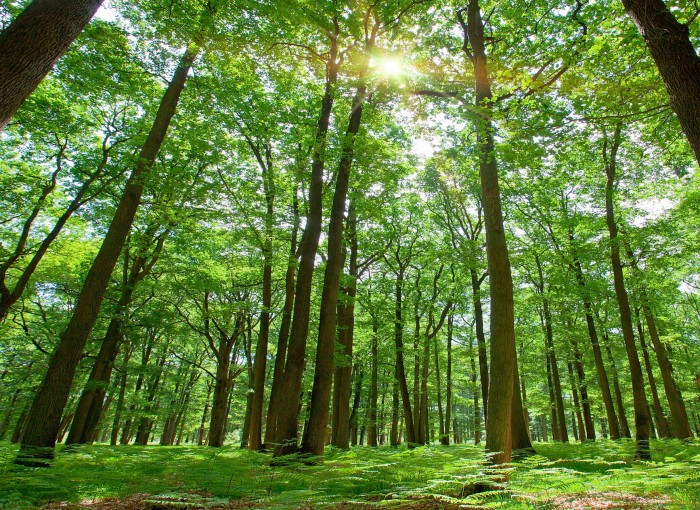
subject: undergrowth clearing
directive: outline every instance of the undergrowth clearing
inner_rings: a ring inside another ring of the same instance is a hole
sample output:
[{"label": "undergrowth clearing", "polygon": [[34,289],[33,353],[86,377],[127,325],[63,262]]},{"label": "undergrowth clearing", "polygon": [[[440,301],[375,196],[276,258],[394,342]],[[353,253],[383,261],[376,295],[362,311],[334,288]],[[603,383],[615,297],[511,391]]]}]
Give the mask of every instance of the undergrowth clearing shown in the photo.
[{"label": "undergrowth clearing", "polygon": [[[329,450],[322,462],[312,464],[297,458],[289,458],[282,464],[271,463],[271,456],[231,447],[216,449],[201,447],[117,446],[94,445],[60,450],[51,469],[19,467],[12,464],[16,449],[15,445],[0,442],[0,509],[38,508],[48,504],[50,508],[154,508],[313,508],[337,506],[341,508],[659,508],[700,509],[700,442],[656,441],[652,443],[653,458],[651,462],[634,462],[632,441],[617,442],[606,441],[584,444],[536,444],[537,454],[514,462],[510,470],[510,481],[504,485],[495,481],[503,474],[492,472],[486,465],[483,449],[474,445],[434,446],[415,448],[354,448],[348,451]],[[473,493],[476,486],[490,490]]]}]

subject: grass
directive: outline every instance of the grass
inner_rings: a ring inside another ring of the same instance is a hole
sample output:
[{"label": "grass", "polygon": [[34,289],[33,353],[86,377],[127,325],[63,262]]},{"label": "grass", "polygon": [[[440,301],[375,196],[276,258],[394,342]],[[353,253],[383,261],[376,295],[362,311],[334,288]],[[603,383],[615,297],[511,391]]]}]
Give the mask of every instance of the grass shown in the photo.
[{"label": "grass", "polygon": [[[586,496],[608,504],[599,508],[700,508],[700,442],[658,441],[652,443],[652,462],[634,462],[632,441],[600,441],[582,445],[536,444],[537,455],[513,463],[509,483],[478,494],[469,494],[474,484],[491,484],[497,476],[486,467],[483,449],[470,445],[422,447],[411,450],[384,448],[355,448],[348,451],[329,450],[323,461],[312,466],[294,458],[284,465],[271,465],[271,456],[231,447],[216,449],[204,447],[112,447],[103,445],[85,446],[65,451],[60,448],[52,468],[26,468],[12,464],[16,446],[0,442],[0,508],[37,508],[51,501],[77,502],[105,498],[121,498],[137,493],[145,493],[165,501],[182,500],[168,505],[175,507],[197,506],[182,498],[199,498],[199,507],[218,507],[227,502],[244,502],[258,508],[315,508],[335,505],[388,507],[431,500],[431,508],[582,508]],[[186,493],[208,494],[208,499]]]}]

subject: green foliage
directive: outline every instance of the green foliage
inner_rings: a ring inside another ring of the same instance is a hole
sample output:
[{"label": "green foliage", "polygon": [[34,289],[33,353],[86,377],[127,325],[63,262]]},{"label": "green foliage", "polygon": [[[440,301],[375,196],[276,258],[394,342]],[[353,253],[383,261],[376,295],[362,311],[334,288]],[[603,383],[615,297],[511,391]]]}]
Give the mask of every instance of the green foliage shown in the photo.
[{"label": "green foliage", "polygon": [[486,467],[482,449],[474,446],[427,447],[415,449],[355,448],[348,451],[330,449],[321,462],[309,462],[309,458],[293,456],[274,464],[268,455],[227,447],[218,450],[193,447],[125,447],[85,446],[63,451],[50,469],[24,468],[11,464],[16,447],[3,442],[0,450],[0,508],[32,508],[49,501],[68,501],[125,496],[136,493],[150,494],[145,501],[166,508],[215,508],[229,501],[241,501],[256,507],[272,508],[321,507],[345,503],[389,508],[424,500],[461,505],[465,508],[549,508],[557,498],[596,494],[613,494],[653,498],[663,496],[665,508],[684,508],[700,499],[700,445],[696,442],[663,441],[653,443],[654,459],[649,462],[633,462],[634,446],[631,441],[601,441],[582,445],[538,444],[538,454],[518,461],[509,470],[510,481],[503,482],[504,471]]}]

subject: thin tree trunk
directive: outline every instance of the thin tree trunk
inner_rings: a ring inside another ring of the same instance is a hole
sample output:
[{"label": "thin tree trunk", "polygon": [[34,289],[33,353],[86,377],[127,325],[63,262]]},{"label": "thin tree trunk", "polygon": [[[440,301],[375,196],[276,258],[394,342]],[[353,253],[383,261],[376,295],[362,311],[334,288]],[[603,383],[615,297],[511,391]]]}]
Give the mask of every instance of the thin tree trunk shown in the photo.
[{"label": "thin tree trunk", "polygon": [[292,208],[293,212],[293,223],[292,236],[285,280],[285,299],[282,311],[282,316],[278,338],[277,349],[273,374],[273,379],[269,399],[264,440],[264,447],[269,450],[276,439],[278,414],[284,375],[287,346],[292,319],[295,285],[295,274],[297,258],[297,238],[300,220],[297,196],[297,192],[295,188]]},{"label": "thin tree trunk", "polygon": [[378,419],[377,407],[378,403],[378,332],[379,324],[376,315],[372,313],[372,322],[371,353],[371,372],[369,406],[368,441],[368,445],[374,447],[378,447],[378,431],[379,431],[377,419]]},{"label": "thin tree trunk", "polygon": [[[645,287],[642,282],[639,287],[639,292],[642,310],[658,363],[669,407],[670,421],[670,429],[672,437],[682,439],[692,437],[688,416],[681,393],[673,377],[673,369],[666,348],[660,339],[658,330]],[[641,273],[630,247],[626,246],[627,255],[633,270],[638,276],[641,282]]]},{"label": "thin tree trunk", "polygon": [[289,344],[281,392],[277,423],[275,457],[297,451],[298,421],[300,394],[305,361],[310,312],[310,302],[315,259],[321,234],[323,205],[322,199],[326,141],[338,72],[338,54],[337,39],[339,32],[337,27],[335,33],[330,35],[331,41],[326,71],[326,82],[320,115],[316,131],[308,203],[308,210],[305,229],[301,240],[299,264]]},{"label": "thin tree trunk", "polygon": [[[578,386],[581,397],[581,405],[584,419],[586,440],[595,440],[595,430],[593,420],[591,413],[588,391],[584,369],[583,370],[582,356],[578,346],[578,341],[572,336],[571,343],[574,356],[574,361],[573,363],[576,370],[576,375],[578,380],[579,386]],[[617,419],[615,415],[615,423],[617,423]]]},{"label": "thin tree trunk", "polygon": [[619,421],[621,436],[625,438],[631,438],[631,435],[628,422],[626,416],[622,394],[620,387],[618,374],[616,364],[610,348],[608,334],[604,331],[603,336],[605,343],[605,347],[611,369],[611,373],[613,382],[613,387],[615,394],[615,398],[617,409],[617,413]]},{"label": "thin tree trunk", "polygon": [[118,437],[121,423],[121,416],[123,411],[124,405],[128,374],[128,363],[133,349],[127,344],[124,354],[120,380],[119,385],[119,391],[113,424],[111,432],[110,443],[112,445],[116,445],[118,441]]},{"label": "thin tree trunk", "polygon": [[501,377],[491,377],[489,384],[487,421],[487,450],[493,453],[492,462],[498,464],[510,462],[512,446],[512,424],[513,394],[517,384],[515,378],[517,373],[514,322],[513,285],[505,233],[498,177],[498,169],[494,139],[494,127],[491,117],[492,99],[490,79],[488,74],[484,27],[478,0],[469,0],[467,11],[467,22],[459,15],[464,34],[464,49],[473,64],[477,107],[482,115],[475,117],[486,239],[486,247],[490,285],[491,309],[491,321],[490,348],[491,370],[497,370]]},{"label": "thin tree trunk", "polygon": [[259,330],[256,347],[253,371],[254,388],[250,403],[250,433],[243,436],[248,440],[248,447],[252,450],[259,450],[263,447],[262,436],[262,419],[264,400],[265,378],[270,326],[270,311],[272,304],[272,270],[274,218],[274,210],[275,190],[272,159],[272,147],[266,143],[264,160],[260,151],[256,149],[256,153],[262,172],[263,186],[266,204],[265,229],[265,237],[263,249],[263,261],[262,309],[260,313]]},{"label": "thin tree trunk", "polygon": [[659,436],[663,438],[670,438],[671,436],[669,425],[663,412],[659,397],[655,379],[652,368],[648,351],[645,340],[643,328],[639,316],[637,309],[637,329],[643,356],[646,371],[652,397],[653,405],[654,417]]},{"label": "thin tree trunk", "polygon": [[614,283],[620,315],[623,337],[629,363],[632,387],[635,422],[636,458],[645,459],[651,459],[649,446],[650,420],[644,386],[643,378],[632,327],[631,313],[625,285],[620,255],[620,249],[617,226],[614,214],[613,196],[616,179],[616,157],[620,142],[621,125],[617,124],[611,145],[608,151],[608,141],[606,136],[604,143],[603,155],[605,159],[606,187],[606,218],[610,240],[610,252]]},{"label": "thin tree trunk", "polygon": [[579,387],[576,380],[573,367],[573,364],[570,360],[567,364],[572,392],[574,406],[577,423],[577,427],[579,432],[579,437],[576,439],[583,442],[585,431],[581,410],[579,396]]},{"label": "thin tree trunk", "polygon": [[[582,296],[585,317],[595,363],[596,371],[608,422],[610,426],[610,434],[612,439],[619,439],[620,435],[617,418],[614,407],[607,374],[604,363],[595,324],[592,305],[588,296],[588,291],[584,277],[582,268],[575,245],[573,228],[568,230],[568,239],[573,261],[569,266],[573,271]],[[589,437],[592,429],[587,422],[586,431],[586,438],[589,440],[594,440],[595,436],[593,431],[593,437]],[[587,403],[585,399],[583,403],[584,409],[584,418],[587,418],[586,408]],[[583,382],[579,373],[579,381]],[[578,371],[578,360],[577,362],[577,373]],[[577,360],[581,358],[577,355]]]}]

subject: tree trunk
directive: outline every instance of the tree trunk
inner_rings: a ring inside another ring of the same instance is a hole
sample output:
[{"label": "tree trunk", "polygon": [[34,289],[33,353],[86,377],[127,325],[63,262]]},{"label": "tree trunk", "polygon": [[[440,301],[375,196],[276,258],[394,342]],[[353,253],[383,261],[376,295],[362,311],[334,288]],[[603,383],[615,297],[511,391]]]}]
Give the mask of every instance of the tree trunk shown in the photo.
[{"label": "tree trunk", "polygon": [[[394,334],[396,354],[396,377],[401,398],[406,429],[406,435],[408,444],[415,443],[417,439],[414,435],[414,418],[408,386],[405,373],[403,336],[402,301],[402,296],[404,276],[403,268],[400,268],[395,285],[395,329]],[[392,440],[394,431],[392,424]],[[392,445],[396,444],[392,441]]]},{"label": "tree trunk", "polygon": [[654,417],[658,434],[662,438],[671,438],[670,429],[661,405],[649,355],[645,340],[643,328],[637,312],[637,329],[643,356],[646,371],[652,397],[653,405]]},{"label": "tree trunk", "polygon": [[56,61],[64,54],[75,39],[83,30],[104,0],[73,0],[69,1],[51,0],[34,0],[24,10],[0,35],[0,53],[2,57],[0,64],[0,131],[4,128],[17,110],[50,71]]},{"label": "tree trunk", "polygon": [[[620,435],[617,416],[614,407],[607,374],[604,363],[595,324],[592,305],[588,293],[581,265],[575,245],[573,229],[570,228],[568,232],[569,243],[572,254],[573,261],[570,265],[582,294],[585,317],[595,363],[596,371],[608,422],[610,426],[610,435],[612,439],[619,439]],[[590,434],[593,429],[587,422],[586,429],[586,439],[595,440],[595,432],[591,438]],[[584,418],[587,418],[586,408],[588,404],[587,399],[583,399],[583,389],[582,395],[584,410]],[[579,382],[584,382],[579,372]],[[579,367],[577,362],[577,372]]]},{"label": "tree trunk", "polygon": [[123,363],[119,385],[119,392],[117,400],[117,405],[113,422],[110,440],[110,445],[116,445],[118,441],[118,437],[121,423],[121,415],[123,411],[124,405],[127,382],[128,370],[128,364],[132,351],[131,347],[127,342],[127,347],[124,351]]},{"label": "tree trunk", "polygon": [[259,450],[263,447],[262,436],[262,419],[264,400],[265,380],[270,324],[270,311],[272,304],[272,268],[273,246],[275,188],[272,161],[272,147],[266,143],[264,160],[258,149],[256,153],[262,170],[262,179],[266,205],[265,228],[265,237],[263,249],[263,261],[262,309],[260,313],[259,330],[256,347],[253,375],[254,386],[250,404],[249,434],[243,434],[248,440],[248,447],[252,450]]},{"label": "tree trunk", "polygon": [[616,179],[616,157],[620,142],[621,127],[619,123],[615,130],[609,152],[607,136],[604,141],[603,155],[605,159],[606,187],[606,218],[610,240],[610,252],[615,291],[617,298],[624,341],[629,364],[632,386],[635,421],[636,458],[647,459],[651,458],[649,447],[650,419],[644,387],[644,382],[633,333],[631,313],[625,286],[620,254],[620,249],[617,226],[614,214],[613,196]]},{"label": "tree trunk", "polygon": [[373,313],[372,318],[371,357],[371,375],[370,386],[369,409],[368,438],[368,445],[374,447],[378,447],[378,441],[379,431],[377,419],[378,419],[377,407],[378,403],[378,331],[379,325],[377,317]]},{"label": "tree trunk", "polygon": [[[343,349],[344,361],[342,365],[335,368],[335,375],[333,381],[333,409],[332,444],[340,448],[349,448],[349,426],[351,387],[351,372],[353,357],[354,331],[354,301],[356,293],[356,282],[358,270],[357,263],[357,242],[355,232],[356,217],[352,202],[349,207],[347,236],[351,252],[346,286],[342,289],[343,301],[338,303],[338,340]],[[372,425],[370,424],[370,436]]]},{"label": "tree trunk", "polygon": [[308,210],[304,232],[301,240],[299,264],[289,344],[280,398],[280,405],[278,413],[275,457],[297,451],[298,419],[301,386],[305,362],[310,312],[310,302],[315,259],[321,234],[323,205],[322,200],[326,141],[334,97],[338,71],[337,31],[331,37],[330,51],[326,71],[326,84],[314,143],[311,177],[308,199]]},{"label": "tree trunk", "polygon": [[584,424],[580,406],[579,393],[579,388],[574,373],[573,364],[570,360],[567,364],[572,392],[574,406],[577,423],[577,428],[579,432],[579,436],[577,440],[583,441],[585,432]]},{"label": "tree trunk", "polygon": [[677,21],[662,0],[622,0],[622,4],[637,26],[655,62],[670,97],[670,103],[695,154],[696,159],[700,164],[700,60],[690,39],[688,26]]},{"label": "tree trunk", "polygon": [[[344,257],[342,248],[343,242],[344,218],[351,170],[354,157],[355,140],[360,128],[364,103],[366,98],[366,87],[362,85],[357,89],[353,99],[351,113],[342,148],[342,152],[338,167],[328,234],[328,249],[320,309],[318,338],[309,423],[309,432],[301,450],[306,453],[321,455],[324,449],[328,422],[330,397],[334,367],[334,356],[339,288]],[[369,54],[373,46],[375,32],[364,48],[367,53],[366,62],[358,74],[361,81],[367,70]],[[349,316],[345,350],[352,355],[351,317]]]},{"label": "tree trunk", "polygon": [[442,441],[443,445],[449,445],[449,439],[452,415],[452,349],[454,314],[450,312],[447,325],[447,349],[446,388],[445,422]]},{"label": "tree trunk", "polygon": [[469,0],[466,23],[459,17],[464,30],[465,47],[471,46],[470,57],[473,65],[477,107],[482,114],[475,118],[486,238],[486,247],[490,285],[491,309],[490,355],[491,361],[491,370],[497,370],[501,377],[490,378],[488,395],[487,432],[487,450],[493,454],[492,463],[499,464],[510,462],[512,445],[512,423],[513,393],[516,386],[515,376],[517,372],[515,342],[513,288],[509,257],[505,234],[498,178],[498,170],[494,140],[494,127],[491,117],[492,99],[490,79],[488,73],[484,29],[478,0]]},{"label": "tree trunk", "polygon": [[140,151],[136,166],[128,180],[105,238],[84,282],[70,321],[52,355],[45,378],[36,394],[29,413],[27,427],[16,462],[27,465],[45,465],[47,459],[53,459],[55,444],[61,417],[66,404],[77,366],[89,335],[95,323],[113,269],[129,232],[139,205],[146,178],[165,137],[169,124],[173,117],[190,68],[197,54],[197,46],[191,46],[184,54],[164,95],[147,139]]},{"label": "tree trunk", "polygon": [[[642,310],[658,363],[669,407],[669,412],[671,420],[670,429],[672,437],[682,439],[692,437],[688,416],[682,396],[673,376],[673,369],[665,347],[661,341],[656,323],[651,307],[645,286],[640,283],[639,292]],[[627,255],[633,270],[641,281],[641,273],[630,247],[626,246]]]},{"label": "tree trunk", "polygon": [[483,310],[481,300],[481,282],[477,274],[476,269],[470,269],[472,291],[472,295],[478,351],[479,365],[479,372],[481,387],[481,393],[485,417],[488,411],[489,370],[488,365],[486,341],[484,331],[484,325]]},{"label": "tree trunk", "polygon": [[[579,349],[577,340],[572,336],[571,343],[574,356],[574,361],[573,363],[576,370],[576,375],[578,379],[579,386],[578,386],[581,397],[581,403],[585,428],[586,440],[595,440],[595,430],[590,408],[590,403],[587,388],[585,373],[583,368],[582,357],[581,353]],[[617,419],[614,415],[614,408],[613,410],[613,415],[615,418],[615,423],[617,423]]]},{"label": "tree trunk", "polygon": [[613,382],[613,387],[615,394],[615,398],[617,409],[617,414],[619,419],[620,431],[622,437],[627,438],[631,438],[631,435],[627,419],[622,396],[616,364],[610,348],[608,334],[604,331],[603,336],[605,343],[605,347],[611,369],[611,373]]},{"label": "tree trunk", "polygon": [[265,448],[270,449],[272,443],[276,440],[278,415],[280,403],[281,390],[283,383],[288,338],[292,319],[295,285],[295,274],[297,258],[297,238],[299,226],[299,214],[297,192],[295,188],[292,208],[293,212],[293,225],[288,264],[285,279],[285,299],[282,311],[282,316],[278,338],[277,349],[273,374],[273,378],[268,406],[264,443]]}]

